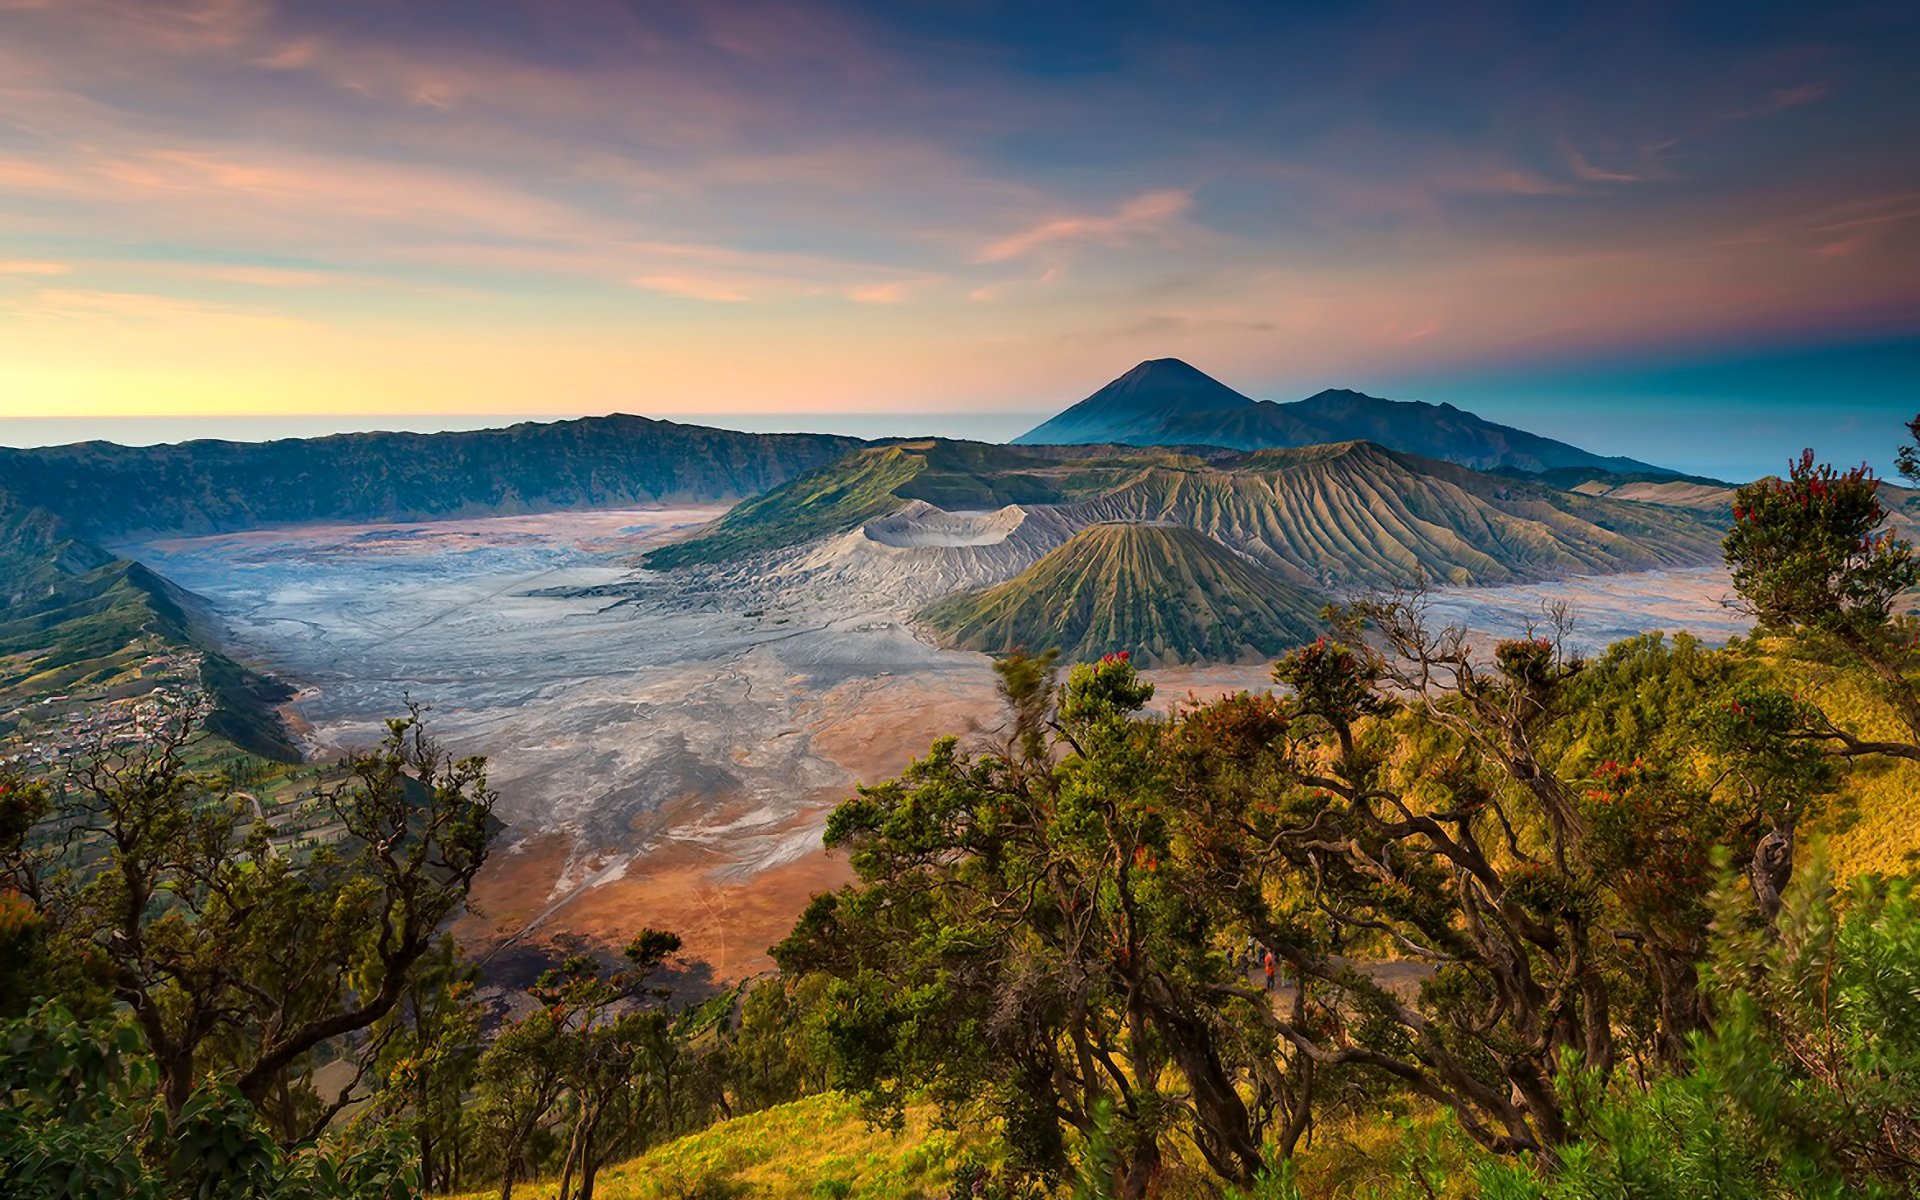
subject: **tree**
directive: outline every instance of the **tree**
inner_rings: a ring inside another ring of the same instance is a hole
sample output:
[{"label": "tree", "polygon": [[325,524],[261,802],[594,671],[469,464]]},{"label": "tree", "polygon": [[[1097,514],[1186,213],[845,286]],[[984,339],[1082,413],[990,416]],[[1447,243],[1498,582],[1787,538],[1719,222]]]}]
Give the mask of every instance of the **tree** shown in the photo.
[{"label": "tree", "polygon": [[1715,934],[1708,975],[1720,1018],[1696,1038],[1687,1066],[1642,1088],[1612,1088],[1571,1063],[1563,1073],[1563,1089],[1579,1098],[1563,1170],[1544,1178],[1522,1164],[1481,1162],[1473,1168],[1481,1194],[1501,1200],[1571,1200],[1602,1195],[1677,1200],[1706,1195],[1795,1200],[1805,1197],[1902,1197],[1920,1190],[1920,922],[1911,880],[1858,879],[1838,898],[1818,855],[1783,896],[1777,933],[1756,920],[1730,877],[1714,898]]},{"label": "tree", "polygon": [[[1551,1161],[1575,1135],[1560,1067],[1569,1053],[1605,1079],[1629,1061],[1640,1078],[1678,1066],[1712,1015],[1701,981],[1713,853],[1749,854],[1769,832],[1809,812],[1831,782],[1827,759],[1793,733],[1802,711],[1748,655],[1653,637],[1627,642],[1593,663],[1565,653],[1559,613],[1544,636],[1513,639],[1484,654],[1461,628],[1430,629],[1419,594],[1378,598],[1341,613],[1336,634],[1292,652],[1274,668],[1287,696],[1243,694],[1143,717],[1146,687],[1123,659],[1077,667],[1057,693],[1019,658],[1003,667],[1010,726],[992,747],[968,754],[947,738],[896,780],[864,789],[829,819],[828,843],[849,850],[858,884],[817,900],[776,955],[785,971],[829,974],[829,1025],[843,1076],[884,1112],[923,1087],[957,1113],[986,1096],[1023,1164],[1058,1174],[1069,1130],[1109,1159],[1118,1195],[1144,1192],[1172,1139],[1185,1137],[1223,1180],[1251,1187],[1269,1146],[1286,1156],[1321,1112],[1391,1087],[1445,1106],[1480,1146]],[[1284,998],[1249,983],[1230,958],[1248,936],[1286,962]],[[1401,986],[1353,953],[1412,960]]]},{"label": "tree", "polygon": [[[1843,648],[1873,673],[1906,732],[1903,740],[1870,739],[1822,719],[1809,732],[1834,743],[1846,755],[1884,755],[1920,761],[1920,693],[1913,681],[1916,642],[1908,622],[1894,617],[1895,601],[1920,581],[1920,564],[1911,546],[1884,529],[1887,515],[1876,479],[1866,465],[1842,472],[1815,460],[1811,449],[1790,465],[1787,477],[1761,479],[1738,490],[1733,505],[1734,524],[1724,544],[1737,593],[1764,625],[1782,631],[1799,631]],[[1907,449],[1902,463],[1916,464],[1913,448]]]},{"label": "tree", "polygon": [[743,1115],[822,1091],[831,1087],[831,1048],[825,1028],[827,977],[817,974],[794,977],[778,974],[745,985],[736,996],[723,997],[729,1010],[715,1022],[715,1045],[702,1062],[723,1084],[714,1099],[726,1116]]},{"label": "tree", "polygon": [[[411,1130],[417,1152],[422,1188],[430,1193],[455,1191],[465,1177],[468,1163],[468,1129],[463,1114],[482,1050],[482,1006],[475,996],[480,970],[460,953],[452,938],[445,936],[415,971],[405,996],[375,1034],[382,1048],[376,1061],[368,1062],[382,1079],[375,1096],[381,1117]],[[342,1093],[347,1094],[361,1081],[357,1076]]]},{"label": "tree", "polygon": [[339,838],[300,863],[220,780],[190,771],[185,757],[195,731],[178,722],[123,754],[97,754],[68,768],[57,822],[64,838],[53,847],[0,849],[0,879],[34,903],[59,954],[97,976],[113,999],[128,1006],[157,1069],[159,1091],[169,1114],[178,1114],[203,1076],[211,1073],[272,1119],[284,1142],[311,1139],[347,1100],[324,1103],[297,1080],[314,1053],[374,1027],[401,1002],[446,919],[457,912],[489,850],[492,801],[483,759],[450,759],[427,738],[417,709],[391,723],[379,748],[348,759],[343,781],[324,786],[321,797],[341,831]]},{"label": "tree", "polygon": [[598,1170],[619,1150],[637,1151],[651,1128],[669,1128],[682,1049],[667,1014],[640,1002],[664,1000],[667,993],[647,985],[682,944],[675,934],[647,929],[625,947],[623,966],[608,973],[591,954],[571,954],[557,967],[543,973],[528,991],[537,1006],[500,1033],[489,1045],[478,1066],[480,1117],[495,1134],[503,1200],[510,1200],[516,1181],[530,1173],[530,1149],[535,1136],[563,1106],[571,1109],[561,1161],[560,1200],[592,1200]]},{"label": "tree", "polygon": [[230,1085],[201,1085],[172,1113],[157,1099],[157,1073],[138,1024],[125,1016],[78,1018],[57,1001],[48,1001],[23,1016],[0,1022],[0,1192],[13,1200],[67,1200],[72,1197],[110,1196],[136,1200],[404,1200],[419,1193],[402,1145],[381,1132],[340,1146],[282,1148],[254,1110]]},{"label": "tree", "polygon": [[[1463,628],[1430,629],[1418,593],[1365,601],[1343,616],[1340,636],[1294,652],[1275,671],[1293,689],[1281,738],[1284,767],[1267,800],[1247,802],[1229,817],[1242,836],[1220,849],[1222,884],[1253,875],[1268,882],[1236,891],[1241,920],[1304,978],[1322,982],[1339,1022],[1331,1029],[1272,1014],[1278,1033],[1319,1064],[1361,1066],[1450,1108],[1469,1135],[1493,1151],[1551,1156],[1569,1136],[1566,1100],[1555,1083],[1560,1061],[1569,1051],[1605,1076],[1621,1061],[1623,1037],[1656,1065],[1677,1063],[1707,1017],[1696,978],[1711,848],[1732,842],[1744,853],[1782,796],[1818,778],[1775,706],[1738,737],[1712,733],[1723,706],[1742,694],[1729,660],[1703,675],[1693,644],[1629,643],[1596,667],[1564,653],[1561,612],[1550,614],[1550,635],[1512,639],[1483,656]],[[1309,919],[1431,965],[1417,1001],[1398,995],[1329,955]],[[1667,721],[1609,730],[1578,729],[1597,704],[1617,706],[1633,674],[1660,678]],[[1689,730],[1684,749],[1662,733],[1676,725]]]},{"label": "tree", "polygon": [[1272,1069],[1271,1040],[1249,1013],[1268,1001],[1219,991],[1234,969],[1178,874],[1166,768],[1157,723],[1135,719],[1152,692],[1122,654],[1074,670],[1056,693],[1050,663],[1015,656],[997,665],[1011,718],[1004,738],[988,751],[971,755],[944,738],[895,781],[864,788],[830,817],[826,843],[849,851],[859,884],[817,899],[774,956],[790,975],[819,970],[833,977],[828,1024],[843,1082],[863,1089],[877,1112],[897,1114],[907,1091],[924,1087],[956,1114],[982,1102],[1001,1119],[1017,1165],[1055,1179],[1067,1164],[1063,1126],[1108,1147],[1113,1187],[1121,1197],[1142,1196],[1161,1165],[1163,1139],[1183,1130],[1206,1161],[1225,1178],[1250,1181],[1263,1169],[1262,1141],[1285,1086]]}]

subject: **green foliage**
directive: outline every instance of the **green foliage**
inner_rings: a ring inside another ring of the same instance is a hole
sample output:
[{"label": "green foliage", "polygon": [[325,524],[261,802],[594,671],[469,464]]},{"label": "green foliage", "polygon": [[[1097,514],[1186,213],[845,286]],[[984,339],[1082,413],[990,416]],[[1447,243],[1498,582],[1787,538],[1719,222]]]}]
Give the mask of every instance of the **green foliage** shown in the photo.
[{"label": "green foliage", "polygon": [[1739,489],[1734,502],[1734,525],[1724,545],[1736,588],[1766,623],[1782,628],[1803,627],[1858,638],[1885,624],[1897,595],[1920,582],[1920,566],[1909,545],[1881,531],[1886,515],[1873,474],[1865,465],[1843,472],[1815,461],[1811,450],[1790,465],[1788,477],[1763,479]]},{"label": "green foliage", "polygon": [[157,1098],[159,1078],[136,1024],[125,1017],[83,1022],[54,1001],[0,1026],[0,1190],[12,1200],[64,1200],[71,1197],[111,1196],[142,1200],[405,1200],[419,1193],[402,1144],[380,1132],[362,1145],[282,1148],[235,1089],[218,1085],[198,1087],[171,1116]]},{"label": "green foliage", "polygon": [[837,533],[894,510],[904,502],[898,490],[928,467],[927,456],[898,445],[857,451],[840,462],[830,464],[734,507],[699,538],[655,549],[646,556],[647,566],[660,570],[721,561],[801,543],[826,534]]},{"label": "green foliage", "polygon": [[[65,838],[45,846],[0,845],[0,882],[33,903],[56,971],[39,984],[91,980],[77,998],[97,1005],[103,997],[129,1006],[138,1018],[166,1108],[175,1115],[207,1074],[238,1089],[288,1143],[301,1141],[327,1113],[304,1078],[321,1052],[382,1021],[398,1006],[486,857],[494,829],[483,759],[452,760],[425,737],[417,711],[392,723],[379,749],[351,759],[342,782],[323,789],[323,800],[346,836],[300,863],[277,847],[248,804],[228,793],[223,780],[190,771],[183,755],[191,731],[173,727],[128,754],[76,762],[62,782]],[[77,859],[61,850],[77,844],[91,853]]]},{"label": "green foliage", "polygon": [[152,1103],[157,1074],[143,1054],[139,1031],[127,1020],[81,1022],[58,1003],[49,1003],[29,1014],[12,1018],[0,1030],[0,1190],[24,1200],[59,1196],[160,1194],[141,1151],[143,1138],[155,1114]]},{"label": "green foliage", "polygon": [[[913,1094],[925,1093],[957,1119],[970,1113],[999,1121],[1012,1166],[1042,1180],[1061,1178],[1068,1169],[1069,1132],[1111,1152],[1114,1187],[1136,1197],[1159,1170],[1161,1142],[1178,1123],[1189,1129],[1217,1171],[1250,1181],[1261,1167],[1260,1130],[1288,1102],[1275,1093],[1289,1086],[1275,1071],[1239,1075],[1247,1050],[1274,1051],[1252,1005],[1229,985],[1235,975],[1196,902],[1172,788],[1194,754],[1168,753],[1163,726],[1137,715],[1152,693],[1125,655],[1075,666],[1044,717],[1036,663],[1013,659],[1001,673],[1015,719],[1011,738],[1000,752],[969,756],[946,738],[896,780],[866,788],[831,815],[826,839],[847,851],[861,884],[818,900],[775,954],[788,973],[819,971],[833,977],[828,1027],[843,1080],[860,1089],[876,1117],[897,1119]],[[1225,754],[1233,721],[1224,721],[1215,750]],[[1179,1087],[1194,1097],[1185,1106],[1172,1098]]]},{"label": "green foliage", "polygon": [[608,970],[591,954],[575,954],[539,977],[527,991],[537,1006],[499,1032],[478,1060],[475,1076],[477,1119],[489,1130],[494,1168],[502,1178],[502,1197],[510,1196],[516,1181],[557,1153],[564,1191],[577,1180],[576,1200],[592,1200],[599,1170],[616,1157],[633,1154],[663,1137],[705,1121],[709,1100],[692,1084],[697,1068],[687,1050],[683,1032],[660,1004],[669,993],[648,983],[682,947],[677,935],[647,928],[631,939],[623,954],[624,965]]},{"label": "green foliage", "polygon": [[1483,1195],[1508,1200],[1572,1200],[1593,1197],[1676,1200],[1705,1196],[1782,1200],[1805,1197],[1906,1197],[1920,1187],[1920,918],[1912,880],[1859,879],[1845,898],[1834,898],[1819,859],[1788,889],[1777,938],[1754,926],[1730,885],[1720,896],[1714,971],[1720,1014],[1714,1028],[1698,1035],[1688,1069],[1655,1079],[1645,1089],[1607,1082],[1569,1060],[1564,1081],[1569,1092],[1584,1097],[1576,1118],[1577,1140],[1561,1148],[1550,1172],[1525,1163],[1482,1161],[1474,1170]]}]

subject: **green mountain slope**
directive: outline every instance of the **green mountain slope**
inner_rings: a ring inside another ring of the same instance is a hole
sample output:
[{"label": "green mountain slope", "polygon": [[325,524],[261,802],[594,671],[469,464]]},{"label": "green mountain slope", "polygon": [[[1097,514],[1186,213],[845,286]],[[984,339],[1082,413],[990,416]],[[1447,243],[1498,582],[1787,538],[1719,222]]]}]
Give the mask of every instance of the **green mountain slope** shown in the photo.
[{"label": "green mountain slope", "polygon": [[1116,459],[1075,455],[1065,458],[984,443],[927,439],[864,449],[734,508],[696,539],[652,551],[646,565],[659,569],[727,561],[846,532],[919,499],[949,511],[988,510],[1011,504],[1058,504],[1101,493],[1157,461],[1146,455]]},{"label": "green mountain slope", "polygon": [[1084,529],[1014,579],[980,592],[951,597],[926,609],[922,618],[955,645],[992,652],[1058,650],[1067,660],[1084,660],[1123,650],[1152,664],[1236,660],[1273,655],[1318,633],[1321,598],[1251,564],[1205,535],[1181,526],[1102,524]]},{"label": "green mountain slope", "polygon": [[1019,445],[1118,443],[1137,445],[1211,445],[1243,450],[1295,447],[1362,439],[1402,451],[1482,469],[1509,468],[1535,472],[1570,467],[1658,472],[1662,469],[1631,459],[1598,455],[1559,441],[1485,419],[1451,405],[1393,401],[1345,389],[1330,389],[1298,402],[1255,401],[1175,358],[1145,361],[1084,400],[1014,440]]},{"label": "green mountain slope", "polygon": [[61,693],[102,692],[131,683],[156,656],[186,655],[198,663],[198,681],[210,704],[204,728],[240,747],[267,758],[296,762],[299,758],[273,708],[291,696],[291,690],[230,660],[215,650],[198,613],[198,600],[145,567],[68,535],[63,519],[0,493],[0,621],[0,712],[40,697]]},{"label": "green mountain slope", "polygon": [[355,434],[257,443],[202,441],[135,448],[100,442],[0,452],[0,475],[14,493],[65,519],[76,535],[108,542],[159,533],[204,533],[315,520],[410,520],[660,503],[714,503],[755,495],[831,462],[865,443],[852,437],[804,434],[751,434],[617,415],[468,432]]},{"label": "green mountain slope", "polygon": [[1706,563],[1717,558],[1722,531],[1710,517],[1685,510],[1592,497],[1354,442],[1292,450],[1263,451],[1211,467],[1177,470],[1161,466],[1079,510],[1090,520],[1163,521],[1187,524],[1279,571],[1297,585],[1322,589],[1408,582],[1418,577],[1449,584],[1480,584]]}]

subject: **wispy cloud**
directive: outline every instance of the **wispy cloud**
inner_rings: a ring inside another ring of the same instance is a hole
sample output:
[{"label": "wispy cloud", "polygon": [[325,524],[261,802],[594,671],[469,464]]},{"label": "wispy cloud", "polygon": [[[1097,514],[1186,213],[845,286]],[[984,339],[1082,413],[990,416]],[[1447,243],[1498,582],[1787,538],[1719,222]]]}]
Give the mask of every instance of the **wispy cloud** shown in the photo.
[{"label": "wispy cloud", "polygon": [[666,295],[719,303],[743,303],[752,299],[748,291],[731,281],[686,275],[649,275],[632,278],[633,286]]},{"label": "wispy cloud", "polygon": [[[1495,11],[1336,12],[1311,24],[1251,3],[1211,21],[1139,17],[1127,6],[1047,23],[985,9],[834,5],[821,0],[467,0],[458,6],[309,4],[299,0],[0,0],[0,220],[12,379],[93,379],[99,357],[180,371],[179,395],[193,395],[244,339],[263,377],[323,371],[337,395],[548,395],[551,362],[587,363],[569,394],[623,398],[632,377],[681,379],[687,396],[892,404],[913,388],[948,396],[1081,378],[1095,358],[1152,351],[1319,370],[1693,336],[1916,311],[1920,285],[1903,266],[1920,247],[1920,166],[1899,155],[1912,121],[1885,103],[1915,47],[1817,17],[1712,39],[1655,5],[1595,17],[1572,6],[1516,21]],[[639,311],[673,335],[629,338]],[[479,369],[512,330],[512,365]],[[781,351],[743,360],[743,340]]]},{"label": "wispy cloud", "polygon": [[285,332],[311,328],[312,322],[282,313],[216,305],[193,298],[160,294],[80,289],[45,289],[6,304],[5,311],[17,322],[43,324],[80,324],[102,329],[129,331],[152,330],[174,337],[187,326],[203,336],[235,335],[265,331]]},{"label": "wispy cloud", "polygon": [[1719,119],[1726,121],[1741,121],[1754,119],[1813,103],[1825,97],[1830,90],[1829,84],[1823,81],[1812,81],[1802,84],[1776,89],[1762,100],[1748,107],[1735,109],[1719,114]]},{"label": "wispy cloud", "polygon": [[1078,214],[1052,217],[1030,227],[987,243],[976,256],[979,262],[996,263],[1022,258],[1042,249],[1061,244],[1090,243],[1104,245],[1118,245],[1134,239],[1162,234],[1192,206],[1192,194],[1189,190],[1165,189],[1141,194],[1104,213]]},{"label": "wispy cloud", "polygon": [[1597,164],[1569,141],[1563,139],[1560,146],[1562,157],[1568,170],[1575,178],[1583,181],[1601,183],[1631,183],[1643,181],[1646,177],[1641,171],[1604,167]]}]

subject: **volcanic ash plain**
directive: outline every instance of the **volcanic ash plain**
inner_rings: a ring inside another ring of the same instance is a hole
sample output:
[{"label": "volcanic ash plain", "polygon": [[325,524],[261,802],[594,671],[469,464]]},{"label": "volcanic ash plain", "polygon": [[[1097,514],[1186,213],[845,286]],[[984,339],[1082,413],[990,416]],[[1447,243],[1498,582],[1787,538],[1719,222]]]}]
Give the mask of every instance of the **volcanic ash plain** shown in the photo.
[{"label": "volcanic ash plain", "polygon": [[[847,879],[846,864],[819,848],[826,814],[858,784],[893,776],[942,733],[988,738],[1000,724],[989,658],[936,648],[917,635],[910,618],[929,582],[980,584],[955,564],[969,546],[996,547],[1001,578],[1036,558],[1017,510],[960,516],[927,530],[884,527],[841,554],[820,546],[764,568],[658,573],[635,568],[638,554],[719,516],[716,508],[569,513],[386,525],[330,525],[169,540],[122,548],[211,601],[238,653],[303,687],[289,713],[315,755],[373,743],[407,696],[431,705],[430,728],[452,752],[488,754],[506,831],[459,932],[480,950],[573,937],[618,944],[644,925],[676,930],[718,982],[767,969],[766,948],[785,933],[809,896]],[[1744,626],[1719,603],[1728,590],[1721,571],[1667,571],[1440,594],[1434,615],[1501,637],[1516,634],[1552,599],[1573,600],[1581,619],[1575,638],[1591,646],[1649,628],[1689,628],[1716,642]],[[1268,685],[1265,664],[1153,671],[1160,702]]]}]

